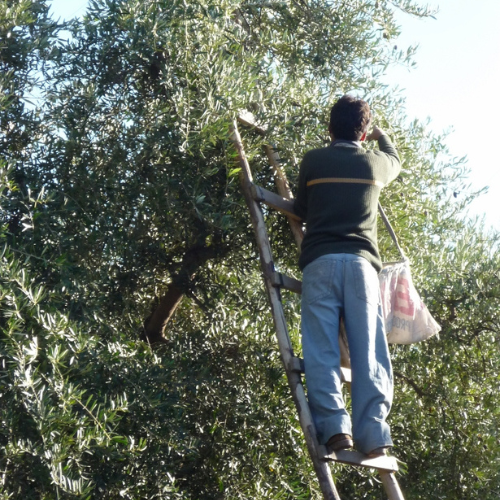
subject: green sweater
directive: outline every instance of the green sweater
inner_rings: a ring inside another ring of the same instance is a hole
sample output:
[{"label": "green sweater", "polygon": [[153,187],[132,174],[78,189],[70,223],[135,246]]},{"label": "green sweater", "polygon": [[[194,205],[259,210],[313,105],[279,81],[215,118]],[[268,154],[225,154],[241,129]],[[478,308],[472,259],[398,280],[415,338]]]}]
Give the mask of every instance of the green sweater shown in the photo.
[{"label": "green sweater", "polygon": [[387,136],[383,134],[378,141],[380,151],[368,151],[349,141],[336,141],[327,147],[310,151],[304,156],[300,169],[297,198],[294,203],[295,212],[306,222],[306,233],[303,241],[299,265],[301,269],[314,260],[323,255],[333,253],[349,253],[365,257],[378,272],[382,267],[377,240],[377,214],[379,194],[382,188],[396,178],[401,168],[399,157],[395,148]]}]

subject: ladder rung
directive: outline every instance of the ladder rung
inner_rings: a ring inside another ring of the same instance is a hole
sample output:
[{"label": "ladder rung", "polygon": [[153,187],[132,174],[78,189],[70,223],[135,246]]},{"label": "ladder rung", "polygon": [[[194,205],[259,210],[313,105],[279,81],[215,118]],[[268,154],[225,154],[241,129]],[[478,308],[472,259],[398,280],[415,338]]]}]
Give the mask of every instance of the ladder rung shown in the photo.
[{"label": "ladder rung", "polygon": [[304,361],[302,358],[296,357],[292,357],[290,360],[289,366],[289,370],[293,372],[300,373],[304,373],[305,369],[304,368]]},{"label": "ladder rung", "polygon": [[343,383],[350,383],[352,382],[352,378],[351,369],[343,367],[340,368],[341,372],[341,379]]},{"label": "ladder rung", "polygon": [[301,220],[301,218],[296,215],[293,209],[293,201],[286,199],[279,195],[254,184],[252,184],[251,189],[252,195],[255,201],[262,202],[271,207],[296,220]]},{"label": "ladder rung", "polygon": [[[289,370],[293,372],[300,373],[304,373],[305,369],[304,368],[304,362],[302,358],[296,357],[295,356],[290,359],[289,366]],[[341,381],[344,383],[351,383],[352,378],[351,375],[351,371],[349,368],[341,367]]]},{"label": "ladder rung", "polygon": [[290,277],[278,272],[274,272],[270,277],[272,285],[275,287],[281,287],[294,292],[301,294],[302,292],[302,282],[294,278]]},{"label": "ladder rung", "polygon": [[374,458],[369,458],[365,455],[356,451],[342,450],[336,452],[328,453],[326,446],[322,445],[318,445],[318,454],[322,460],[339,462],[354,465],[387,471],[394,472],[398,471],[397,460],[395,457],[386,456]]}]

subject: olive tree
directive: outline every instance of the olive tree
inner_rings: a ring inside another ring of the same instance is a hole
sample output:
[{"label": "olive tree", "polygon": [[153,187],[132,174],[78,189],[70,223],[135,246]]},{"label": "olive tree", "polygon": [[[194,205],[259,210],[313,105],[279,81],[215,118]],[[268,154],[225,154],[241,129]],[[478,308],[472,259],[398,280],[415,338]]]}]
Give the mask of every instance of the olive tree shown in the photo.
[{"label": "olive tree", "polygon": [[[463,220],[462,212],[474,194],[465,187],[467,168],[444,149],[442,139],[417,122],[407,124],[403,100],[382,84],[379,77],[389,63],[411,62],[412,49],[402,52],[394,48],[398,32],[392,15],[395,7],[421,17],[430,13],[412,1],[304,2],[93,0],[84,19],[59,27],[48,18],[46,1],[1,2],[0,20],[3,99],[0,106],[2,166],[1,191],[3,255],[0,263],[1,345],[0,385],[1,494],[6,498],[316,498],[320,496],[283,375],[261,279],[251,227],[238,184],[238,164],[227,130],[241,110],[250,110],[267,129],[266,137],[242,128],[246,148],[257,184],[273,188],[273,174],[262,146],[271,142],[282,158],[282,166],[293,186],[303,152],[326,143],[327,110],[335,98],[351,90],[369,99],[379,124],[389,129],[403,159],[403,172],[384,194],[383,203],[410,258],[417,287],[443,328],[440,337],[421,345],[393,348],[397,401],[391,417],[397,454],[405,463],[401,479],[409,498],[496,498],[500,492],[493,459],[498,453],[498,414],[493,396],[498,386],[498,275],[497,236]],[[294,244],[285,221],[274,213],[265,213],[278,267],[298,277]],[[345,497],[380,498],[372,473],[334,466],[333,472],[340,491]],[[293,343],[300,350],[298,297],[283,295]],[[381,250],[388,261],[395,255],[389,239],[380,227]],[[61,27],[72,31],[68,43],[57,39]],[[38,99],[28,107],[25,100],[31,93]]]}]

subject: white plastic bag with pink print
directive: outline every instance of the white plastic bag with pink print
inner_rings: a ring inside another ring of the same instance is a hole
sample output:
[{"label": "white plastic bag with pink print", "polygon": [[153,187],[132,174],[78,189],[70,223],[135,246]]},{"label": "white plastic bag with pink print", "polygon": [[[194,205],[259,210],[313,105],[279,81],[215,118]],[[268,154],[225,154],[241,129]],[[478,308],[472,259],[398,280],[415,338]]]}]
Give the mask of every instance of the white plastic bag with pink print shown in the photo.
[{"label": "white plastic bag with pink print", "polygon": [[408,260],[394,263],[385,266],[379,274],[382,304],[388,343],[401,344],[410,344],[425,340],[439,332],[442,328],[434,319],[421,299],[413,285]]}]

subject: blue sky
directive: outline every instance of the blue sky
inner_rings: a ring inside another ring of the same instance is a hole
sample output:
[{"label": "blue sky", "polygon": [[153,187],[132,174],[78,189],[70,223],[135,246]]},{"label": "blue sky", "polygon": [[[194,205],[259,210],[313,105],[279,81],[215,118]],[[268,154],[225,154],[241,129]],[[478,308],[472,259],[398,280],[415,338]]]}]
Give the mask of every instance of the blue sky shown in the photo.
[{"label": "blue sky", "polygon": [[[489,192],[472,203],[470,214],[484,216],[486,224],[500,231],[500,157],[496,154],[497,137],[500,133],[500,99],[497,94],[500,90],[500,0],[428,0],[420,3],[439,9],[435,19],[415,19],[408,15],[398,14],[398,21],[402,28],[402,34],[396,42],[401,49],[409,45],[420,45],[415,58],[418,66],[410,71],[402,67],[390,68],[386,78],[388,84],[401,87],[407,103],[407,114],[409,118],[431,119],[430,128],[438,133],[447,130],[454,130],[446,141],[451,153],[458,157],[467,156],[471,174],[469,179],[474,189],[489,185]],[[88,0],[52,0],[52,7],[55,17],[68,18],[84,14]]]},{"label": "blue sky", "polygon": [[74,17],[83,15],[89,0],[49,0],[49,4],[51,4],[51,10],[55,18],[68,19]]},{"label": "blue sky", "polygon": [[415,58],[418,66],[410,71],[402,67],[390,69],[387,76],[387,83],[401,86],[406,99],[408,116],[422,119],[431,118],[430,128],[437,133],[450,128],[454,130],[446,141],[451,153],[457,157],[467,156],[471,184],[477,188],[489,185],[489,192],[475,200],[470,208],[471,215],[485,215],[486,224],[500,231],[500,158],[496,151],[499,132],[500,101],[500,0],[427,0],[427,4],[432,7],[440,7],[435,19],[416,19],[406,15],[397,15],[402,33],[397,43],[400,48],[413,44],[420,45]]}]

